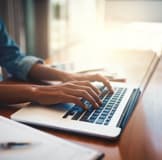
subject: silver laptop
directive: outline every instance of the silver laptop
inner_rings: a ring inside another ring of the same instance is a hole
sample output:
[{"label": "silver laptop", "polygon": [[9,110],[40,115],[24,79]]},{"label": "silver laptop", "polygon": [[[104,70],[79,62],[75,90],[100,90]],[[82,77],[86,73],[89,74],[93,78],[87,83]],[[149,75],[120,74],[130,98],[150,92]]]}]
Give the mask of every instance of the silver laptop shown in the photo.
[{"label": "silver laptop", "polygon": [[84,134],[94,136],[111,139],[117,139],[120,135],[126,124],[135,106],[140,94],[140,88],[135,88],[131,86],[127,86],[123,83],[111,83],[115,91],[112,95],[110,94],[106,87],[99,83],[94,84],[99,88],[102,93],[100,97],[103,103],[98,109],[94,109],[92,105],[88,101],[82,100],[89,108],[87,111],[84,110],[80,107],[74,104],[61,104],[46,106],[42,106],[35,104],[31,104],[27,106],[22,108],[10,116],[12,119],[18,121],[29,124],[35,125],[44,126],[56,129]]}]

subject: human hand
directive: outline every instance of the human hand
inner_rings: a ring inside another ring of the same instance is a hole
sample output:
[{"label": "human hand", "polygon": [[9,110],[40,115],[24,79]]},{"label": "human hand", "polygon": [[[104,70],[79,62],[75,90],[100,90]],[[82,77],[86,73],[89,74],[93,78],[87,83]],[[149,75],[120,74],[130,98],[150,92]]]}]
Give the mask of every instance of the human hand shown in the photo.
[{"label": "human hand", "polygon": [[68,75],[67,73],[65,77],[64,75],[64,82],[71,81],[76,81],[74,80],[81,81],[87,81],[92,82],[96,81],[101,82],[107,87],[111,94],[112,93],[114,92],[109,80],[109,79],[104,76],[100,74],[85,74],[71,73],[73,74],[68,73]]},{"label": "human hand", "polygon": [[67,82],[72,81],[87,81],[91,82],[95,81],[102,82],[108,89],[111,93],[113,93],[113,89],[110,83],[108,78],[99,74],[84,74],[74,73],[70,73],[55,69],[55,68],[48,67],[44,65],[40,64],[37,64],[33,66],[29,74],[29,77],[37,81],[56,81],[54,80],[59,81]]},{"label": "human hand", "polygon": [[72,103],[76,104],[85,109],[87,109],[87,107],[81,100],[81,98],[83,98],[88,101],[94,106],[92,107],[98,108],[102,103],[100,99],[99,100],[100,91],[88,81],[71,81],[67,82],[52,86],[53,85],[47,86],[39,86],[35,87],[34,91],[33,100],[41,104],[47,105],[51,104],[64,103]]}]

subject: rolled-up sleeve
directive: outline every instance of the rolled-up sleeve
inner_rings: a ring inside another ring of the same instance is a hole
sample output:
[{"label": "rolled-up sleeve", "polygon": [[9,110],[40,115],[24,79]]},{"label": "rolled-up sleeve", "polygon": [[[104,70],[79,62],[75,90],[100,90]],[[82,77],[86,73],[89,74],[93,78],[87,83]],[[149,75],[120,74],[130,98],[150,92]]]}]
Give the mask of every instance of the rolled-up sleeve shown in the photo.
[{"label": "rolled-up sleeve", "polygon": [[39,63],[43,63],[43,60],[40,59],[33,56],[19,56],[12,62],[6,63],[6,65],[5,66],[8,72],[14,76],[12,77],[18,78],[16,79],[26,80],[24,81],[28,80],[28,74],[31,69],[32,68],[34,64]]},{"label": "rolled-up sleeve", "polygon": [[28,80],[28,74],[34,64],[39,63],[43,63],[43,60],[33,56],[27,56],[23,53],[20,50],[16,43],[12,40],[8,34],[2,21],[0,19],[0,65],[6,69],[8,73],[12,75],[14,77],[18,79],[24,80]]}]

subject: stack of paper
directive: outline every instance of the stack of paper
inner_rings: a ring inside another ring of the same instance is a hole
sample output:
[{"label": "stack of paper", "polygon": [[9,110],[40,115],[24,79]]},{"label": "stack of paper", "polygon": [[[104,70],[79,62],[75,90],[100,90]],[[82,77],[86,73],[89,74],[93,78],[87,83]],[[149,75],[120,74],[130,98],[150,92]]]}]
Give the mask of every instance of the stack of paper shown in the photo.
[{"label": "stack of paper", "polygon": [[[55,136],[50,135],[41,131],[34,129],[25,125],[21,124],[0,116],[0,160],[92,160],[99,159],[104,156],[101,152],[79,145],[75,144],[59,138]],[[12,145],[7,147],[3,144],[8,144],[12,141]],[[20,145],[23,144],[24,142],[24,145]]]}]

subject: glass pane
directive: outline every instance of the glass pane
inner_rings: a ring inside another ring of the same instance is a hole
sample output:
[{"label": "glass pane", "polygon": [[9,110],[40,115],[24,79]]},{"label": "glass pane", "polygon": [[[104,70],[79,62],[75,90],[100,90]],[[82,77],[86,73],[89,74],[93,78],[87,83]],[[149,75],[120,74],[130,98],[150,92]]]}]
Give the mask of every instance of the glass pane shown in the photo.
[{"label": "glass pane", "polygon": [[51,0],[50,7],[51,5],[50,14],[50,31],[51,53],[55,53],[60,51],[73,45],[81,42],[90,37],[95,32],[97,25],[96,20],[97,22],[97,9],[96,4],[97,6],[96,0]]}]

